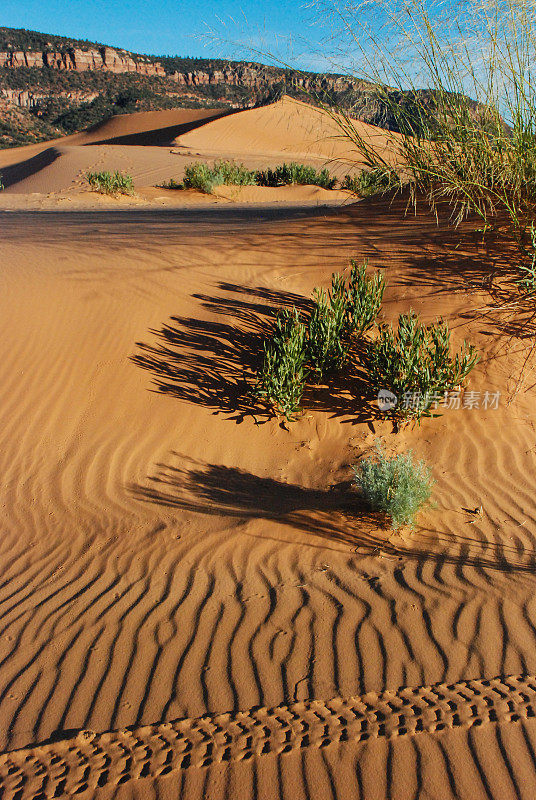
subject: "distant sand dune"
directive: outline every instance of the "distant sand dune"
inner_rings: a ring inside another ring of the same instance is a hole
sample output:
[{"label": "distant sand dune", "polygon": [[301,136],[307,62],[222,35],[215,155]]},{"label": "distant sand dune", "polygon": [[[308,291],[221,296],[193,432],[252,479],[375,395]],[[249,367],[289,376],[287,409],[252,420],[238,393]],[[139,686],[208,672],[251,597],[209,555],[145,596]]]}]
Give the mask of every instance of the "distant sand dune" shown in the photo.
[{"label": "distant sand dune", "polygon": [[[361,158],[354,147],[342,133],[341,129],[334,119],[323,110],[289,97],[285,97],[275,103],[244,111],[213,121],[178,137],[175,144],[182,148],[201,153],[216,152],[220,153],[233,152],[252,155],[262,154],[303,157],[319,157],[361,162]],[[354,125],[361,134],[380,148],[387,143],[386,132],[355,119]]]},{"label": "distant sand dune", "polygon": [[111,144],[164,145],[169,144],[178,136],[198,126],[233,112],[225,109],[171,109],[171,110],[140,112],[133,114],[117,115],[104,122],[97,125],[78,135],[80,143],[89,144]]}]

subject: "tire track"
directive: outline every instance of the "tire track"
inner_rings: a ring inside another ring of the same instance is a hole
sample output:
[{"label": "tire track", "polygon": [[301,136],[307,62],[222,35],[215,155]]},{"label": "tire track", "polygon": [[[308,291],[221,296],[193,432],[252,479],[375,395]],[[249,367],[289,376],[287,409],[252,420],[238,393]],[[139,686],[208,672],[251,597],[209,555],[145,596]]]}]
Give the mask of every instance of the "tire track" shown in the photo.
[{"label": "tire track", "polygon": [[[25,800],[68,796],[145,777],[154,778],[192,767],[209,767],[217,763],[243,761],[267,754],[281,755],[309,748],[322,748],[337,743],[357,744],[379,738],[393,739],[422,733],[437,734],[447,729],[463,728],[468,731],[468,743],[475,765],[487,792],[486,770],[472,742],[471,729],[490,723],[513,723],[536,717],[536,676],[514,675],[500,677],[374,693],[352,698],[337,697],[328,701],[313,700],[270,708],[254,707],[248,711],[204,716],[98,734],[88,730],[80,730],[76,737],[0,754],[0,786],[4,800]],[[496,732],[497,756],[515,788],[518,783],[499,728]],[[334,787],[333,771],[325,761],[327,782]],[[393,771],[392,750],[389,746],[387,771]],[[418,765],[420,754],[415,750]]]}]

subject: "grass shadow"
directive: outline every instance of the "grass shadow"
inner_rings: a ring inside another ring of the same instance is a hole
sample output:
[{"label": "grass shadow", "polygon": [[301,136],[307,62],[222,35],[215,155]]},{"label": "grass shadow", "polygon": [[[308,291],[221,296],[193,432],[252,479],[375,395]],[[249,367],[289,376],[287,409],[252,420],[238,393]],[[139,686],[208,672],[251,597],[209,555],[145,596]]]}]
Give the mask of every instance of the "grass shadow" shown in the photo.
[{"label": "grass shadow", "polygon": [[[260,287],[248,288],[228,283],[220,283],[217,287],[223,292],[221,296],[193,295],[216,320],[175,316],[159,330],[152,330],[153,343],[137,343],[138,352],[130,358],[136,365],[152,373],[154,391],[212,409],[216,413],[224,413],[239,424],[249,415],[258,422],[275,416],[270,408],[252,394],[256,375],[262,364],[264,338],[269,337],[278,309],[295,307],[307,314],[312,306],[311,301],[299,295]],[[364,372],[357,365],[356,353],[352,353],[348,368],[340,375],[336,375],[329,385],[308,386],[304,395],[303,409],[329,411],[333,416],[348,417],[352,423],[370,422],[377,417]]]},{"label": "grass shadow", "polygon": [[177,509],[203,514],[244,519],[261,519],[278,521],[309,533],[348,543],[352,541],[342,531],[353,520],[352,525],[366,525],[376,528],[381,524],[382,515],[369,513],[351,488],[351,481],[344,481],[325,490],[312,489],[293,484],[288,484],[269,477],[261,477],[242,470],[221,465],[196,465],[192,468],[184,468],[158,463],[156,474],[148,479],[146,485],[134,484],[128,488],[137,499]]}]

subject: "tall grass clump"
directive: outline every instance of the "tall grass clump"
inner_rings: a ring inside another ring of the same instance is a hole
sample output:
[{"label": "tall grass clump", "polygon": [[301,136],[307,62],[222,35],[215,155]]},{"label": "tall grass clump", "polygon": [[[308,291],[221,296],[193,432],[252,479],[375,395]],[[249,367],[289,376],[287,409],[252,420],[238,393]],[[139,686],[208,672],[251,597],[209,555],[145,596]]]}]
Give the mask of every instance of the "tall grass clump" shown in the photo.
[{"label": "tall grass clump", "polygon": [[307,375],[307,366],[306,327],[300,318],[299,312],[295,308],[281,310],[276,317],[274,328],[269,337],[265,339],[263,364],[257,379],[255,394],[263,399],[290,420],[299,410]]},{"label": "tall grass clump", "polygon": [[228,161],[221,160],[215,162],[212,167],[202,162],[196,162],[186,166],[183,182],[183,188],[196,189],[205,193],[212,193],[219,185],[256,185],[256,173],[248,169],[243,165]]},{"label": "tall grass clump", "polygon": [[96,191],[103,194],[117,195],[119,194],[132,195],[134,191],[134,182],[132,176],[118,171],[113,172],[105,171],[99,172],[90,172],[86,173],[85,177],[90,186]]},{"label": "tall grass clump", "polygon": [[374,511],[381,511],[390,517],[394,530],[403,525],[413,525],[416,513],[430,499],[433,483],[431,471],[423,461],[414,461],[411,451],[404,454],[399,454],[389,458],[384,454],[381,445],[377,444],[375,454],[362,460],[355,469],[355,483],[367,505]]},{"label": "tall grass clump", "polygon": [[331,176],[327,168],[316,170],[314,167],[292,162],[289,164],[284,163],[274,168],[256,172],[256,182],[258,186],[273,187],[296,184],[301,185],[315,185],[327,189],[333,189],[337,183],[337,179]]},{"label": "tall grass clump", "polygon": [[524,262],[519,265],[520,277],[518,280],[518,284],[521,290],[526,293],[530,293],[536,291],[536,228],[532,222],[528,230],[529,241],[528,245],[525,249],[525,257]]},{"label": "tall grass clump", "polygon": [[366,136],[345,111],[332,115],[368,170],[389,176],[395,163],[409,185],[414,199],[425,197],[435,212],[442,203],[449,204],[454,222],[458,223],[472,213],[481,217],[484,229],[505,219],[511,234],[524,245],[530,225],[536,220],[536,5],[533,0],[485,0],[452,4],[434,0],[414,0],[396,5],[385,0],[366,0],[354,3],[318,2],[322,15],[327,14],[337,29],[331,37],[341,48],[331,53],[333,62],[351,50],[355,58],[354,76],[373,82],[377,87],[371,94],[371,101],[378,104],[389,121],[388,146]]},{"label": "tall grass clump", "polygon": [[397,404],[392,413],[402,417],[419,419],[424,416],[431,416],[433,410],[448,392],[460,387],[479,359],[474,347],[464,341],[458,353],[453,356],[450,350],[450,332],[447,324],[441,321],[428,325],[421,324],[416,314],[400,314],[396,330],[392,325],[381,325],[378,337],[369,344],[367,364],[372,387],[376,392],[386,388],[396,396]]}]

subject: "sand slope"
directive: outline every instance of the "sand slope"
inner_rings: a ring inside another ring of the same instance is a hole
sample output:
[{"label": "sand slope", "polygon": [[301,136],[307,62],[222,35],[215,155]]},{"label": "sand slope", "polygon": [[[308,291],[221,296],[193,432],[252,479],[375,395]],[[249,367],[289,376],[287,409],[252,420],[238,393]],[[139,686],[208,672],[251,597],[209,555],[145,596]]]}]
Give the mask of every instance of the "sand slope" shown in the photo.
[{"label": "sand slope", "polygon": [[[216,152],[220,153],[233,152],[245,155],[256,155],[263,153],[289,158],[290,157],[356,160],[361,163],[361,158],[354,152],[354,148],[342,134],[341,129],[334,119],[323,110],[289,97],[285,97],[275,103],[257,108],[240,112],[208,123],[177,138],[175,144],[181,148],[200,153]],[[387,143],[386,131],[356,120],[355,127],[363,136],[379,147]]]},{"label": "sand slope", "polygon": [[178,173],[177,159],[166,148],[118,145],[94,145],[88,146],[72,144],[58,144],[47,149],[34,156],[28,161],[17,164],[3,170],[4,180],[7,186],[6,193],[28,194],[35,192],[44,194],[65,191],[90,191],[83,175],[89,171],[113,171],[118,170],[132,175],[137,186],[151,186],[169,179],[170,175]]},{"label": "sand slope", "polygon": [[[0,749],[0,781],[7,797],[66,796],[98,797],[271,798],[532,798],[535,790],[536,637],[535,562],[536,502],[531,481],[536,440],[532,395],[519,392],[509,406],[505,394],[528,349],[490,312],[486,257],[471,236],[455,251],[455,238],[427,217],[403,218],[403,204],[363,203],[345,212],[273,211],[249,215],[241,211],[107,214],[3,215],[0,355],[3,421],[0,433],[3,524],[0,563]],[[467,335],[483,352],[470,388],[504,392],[498,409],[459,409],[396,435],[360,401],[358,384],[308,397],[306,415],[289,429],[258,414],[243,384],[255,362],[262,330],[274,305],[297,304],[351,257],[368,257],[387,272],[386,317],[413,306],[430,319],[440,314],[450,321],[456,342]],[[411,447],[434,466],[436,506],[421,514],[416,531],[393,535],[377,518],[360,510],[350,489],[351,466],[380,436],[390,450]],[[482,517],[468,512],[482,504]]]},{"label": "sand slope", "polygon": [[89,170],[130,171],[140,186],[154,185],[155,182],[167,180],[177,172],[177,159],[172,157],[163,145],[170,144],[178,132],[189,129],[228,112],[202,109],[176,109],[168,111],[144,112],[127,115],[118,115],[84,132],[52,141],[24,147],[0,151],[0,169],[6,193],[15,192],[19,194],[56,192],[86,188],[82,175]]},{"label": "sand slope", "polygon": [[138,144],[156,144],[154,137],[161,139],[162,131],[171,138],[166,142],[171,143],[176,135],[170,134],[174,128],[185,128],[199,124],[223,114],[230,113],[226,110],[210,109],[172,109],[117,115],[84,131],[45,142],[0,150],[0,167],[20,162],[54,145],[65,145],[103,143],[112,142],[115,138],[148,137]]}]

